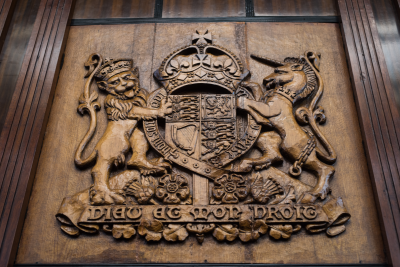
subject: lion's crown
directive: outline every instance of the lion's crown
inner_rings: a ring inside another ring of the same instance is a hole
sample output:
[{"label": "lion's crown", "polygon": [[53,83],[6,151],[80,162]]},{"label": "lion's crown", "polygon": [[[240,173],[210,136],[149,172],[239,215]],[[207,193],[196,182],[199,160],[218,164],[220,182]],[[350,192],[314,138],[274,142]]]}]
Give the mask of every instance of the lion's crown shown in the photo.
[{"label": "lion's crown", "polygon": [[107,80],[111,77],[119,73],[131,70],[133,65],[133,60],[129,59],[119,59],[113,60],[115,59],[106,58],[101,68],[95,73],[95,77],[98,79],[103,80]]}]

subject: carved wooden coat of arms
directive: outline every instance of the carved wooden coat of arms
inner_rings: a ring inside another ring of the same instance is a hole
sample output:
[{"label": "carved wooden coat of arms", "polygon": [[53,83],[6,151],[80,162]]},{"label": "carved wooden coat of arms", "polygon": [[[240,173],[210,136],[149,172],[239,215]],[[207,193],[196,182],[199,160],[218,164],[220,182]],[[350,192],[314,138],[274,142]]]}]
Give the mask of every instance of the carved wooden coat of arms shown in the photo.
[{"label": "carved wooden coat of arms", "polygon": [[[286,58],[280,61],[253,54],[251,58],[274,68],[273,73],[266,73],[261,85],[249,79],[249,74],[238,57],[228,50],[213,43],[211,32],[193,34],[192,43],[167,55],[154,75],[162,86],[150,94],[140,86],[139,72],[132,59],[104,59],[98,54],[91,54],[85,65],[88,69],[84,91],[79,100],[78,112],[90,115],[90,127],[78,146],[74,157],[76,166],[90,168],[93,182],[91,187],[64,199],[56,216],[61,223],[61,229],[69,235],[102,231],[109,232],[116,238],[130,238],[137,233],[149,240],[184,241],[191,232],[201,244],[206,234],[213,235],[218,241],[239,239],[244,242],[258,239],[262,235],[269,235],[276,239],[286,239],[303,228],[310,233],[324,232],[331,237],[343,232],[350,217],[340,197],[334,197],[328,185],[334,173],[335,151],[317,125],[326,121],[323,108],[316,105],[324,89],[324,83],[319,71],[320,54],[306,51],[303,56]],[[90,90],[92,81],[96,81],[100,92],[107,94],[103,107],[108,117],[107,129],[93,150],[86,153],[90,156],[83,157],[83,152],[96,132],[97,116],[101,105],[96,101],[99,93]],[[315,183],[307,184],[301,181],[302,172],[310,172],[315,178]],[[282,168],[282,162],[290,162],[290,168]]]}]

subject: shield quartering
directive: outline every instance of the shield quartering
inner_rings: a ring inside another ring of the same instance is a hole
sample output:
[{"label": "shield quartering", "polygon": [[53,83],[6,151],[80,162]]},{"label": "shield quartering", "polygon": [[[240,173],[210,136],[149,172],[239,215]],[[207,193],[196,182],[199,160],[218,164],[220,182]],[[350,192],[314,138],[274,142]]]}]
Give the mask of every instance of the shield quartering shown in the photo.
[{"label": "shield quartering", "polygon": [[176,95],[170,96],[173,106],[173,113],[166,118],[166,142],[173,146],[176,146],[181,152],[199,160],[206,161],[228,150],[237,138],[235,100],[233,95],[208,94],[195,96],[185,95]]}]

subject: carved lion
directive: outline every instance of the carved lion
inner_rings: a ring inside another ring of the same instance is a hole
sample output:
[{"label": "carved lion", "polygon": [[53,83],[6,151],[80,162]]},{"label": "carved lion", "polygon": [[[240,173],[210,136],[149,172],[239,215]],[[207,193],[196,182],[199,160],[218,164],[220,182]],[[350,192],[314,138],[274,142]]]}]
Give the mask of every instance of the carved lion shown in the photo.
[{"label": "carved lion", "polygon": [[[140,170],[143,175],[162,173],[166,173],[166,169],[171,167],[161,158],[149,161],[146,156],[149,145],[142,131],[137,128],[138,122],[142,119],[157,117],[162,117],[172,112],[170,103],[162,102],[159,109],[151,109],[146,107],[147,94],[146,90],[140,88],[138,69],[132,67],[133,61],[129,59],[107,60],[102,64],[101,56],[93,53],[86,64],[90,68],[84,94],[81,96],[79,110],[88,112],[91,117],[91,124],[89,130],[79,145],[75,155],[75,164],[79,166],[85,166],[91,163],[96,162],[91,172],[94,183],[91,188],[90,195],[92,205],[117,204],[124,204],[125,200],[122,190],[113,190],[109,188],[108,182],[112,165],[119,166],[125,166],[125,157],[131,148],[132,155],[127,165]],[[95,109],[99,109],[99,105],[96,101],[97,93],[88,94],[92,78],[95,77],[99,88],[108,94],[105,100],[106,111],[109,119],[106,130],[92,152],[86,159],[82,159],[82,153],[94,134],[97,123],[96,113]]]}]

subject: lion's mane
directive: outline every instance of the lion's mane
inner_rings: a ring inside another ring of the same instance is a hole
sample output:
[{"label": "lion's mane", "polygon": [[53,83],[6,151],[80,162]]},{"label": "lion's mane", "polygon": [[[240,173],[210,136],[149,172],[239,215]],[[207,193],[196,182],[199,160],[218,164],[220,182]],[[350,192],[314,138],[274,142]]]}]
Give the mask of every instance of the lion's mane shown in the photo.
[{"label": "lion's mane", "polygon": [[[113,121],[124,120],[128,118],[129,113],[134,106],[144,107],[146,106],[147,94],[143,89],[140,89],[134,97],[129,99],[122,95],[114,95],[110,94],[106,96],[105,102],[105,106],[108,117],[108,119]],[[142,119],[138,115],[136,119]]]}]

